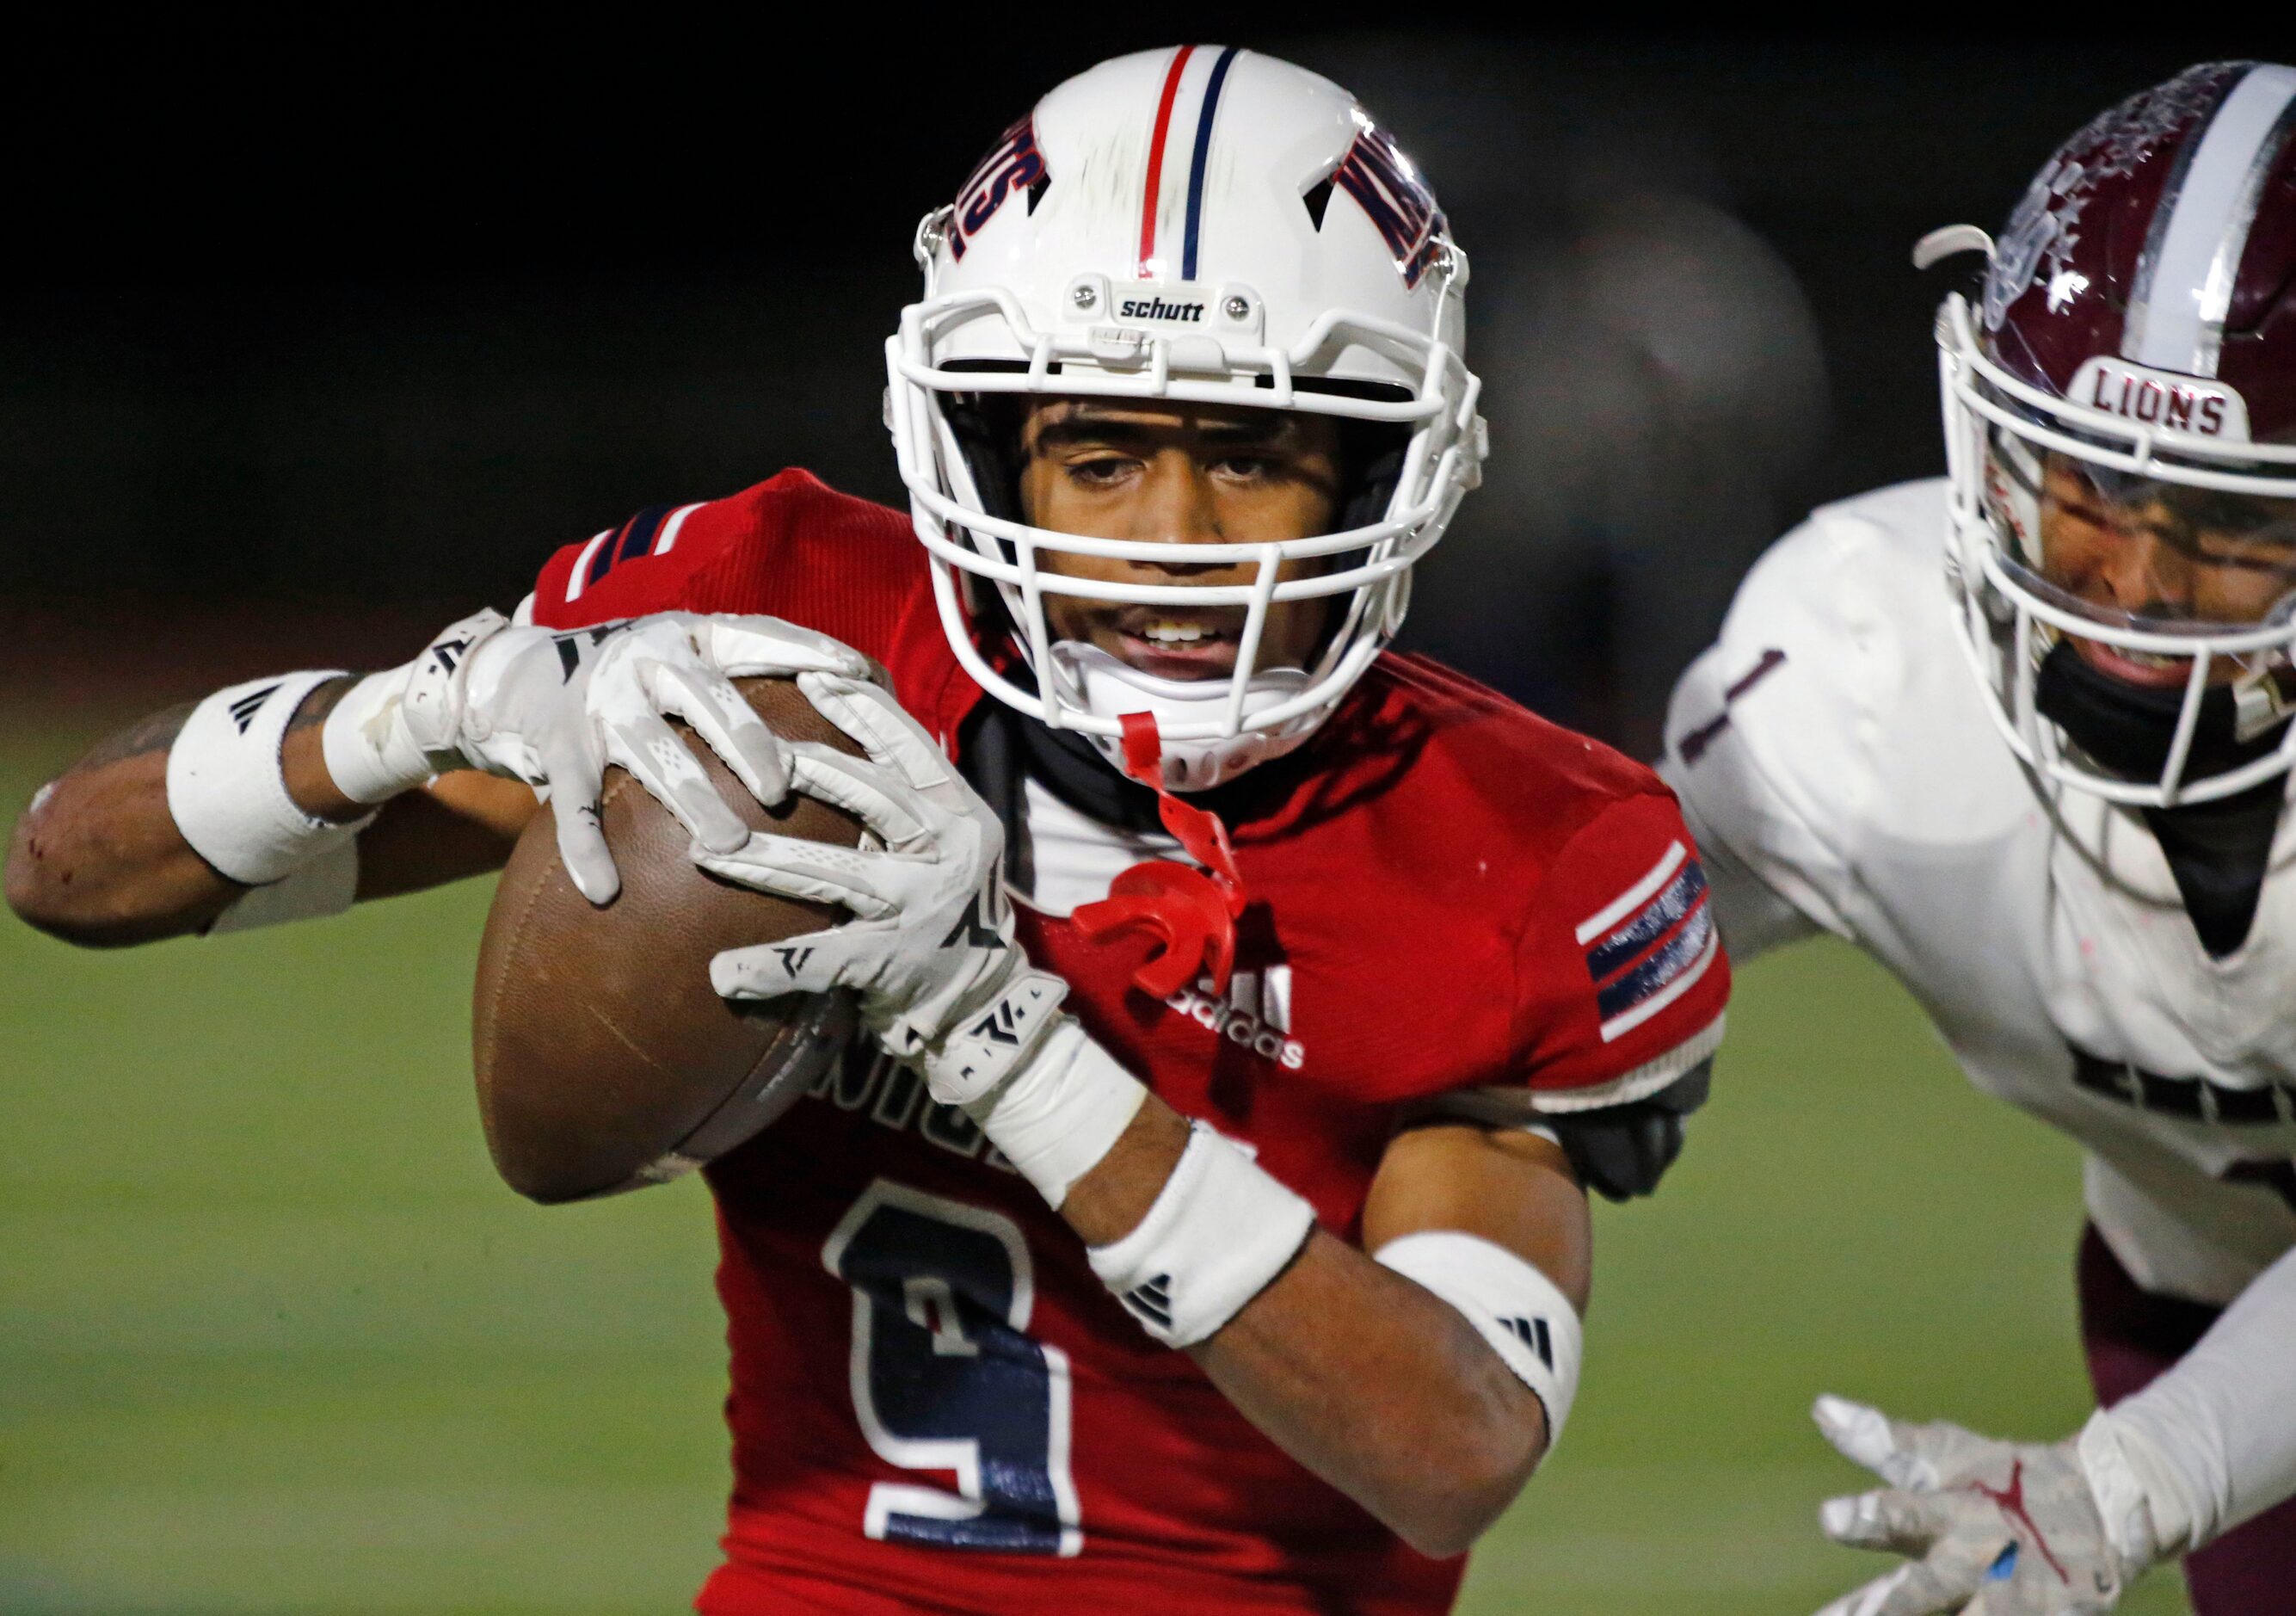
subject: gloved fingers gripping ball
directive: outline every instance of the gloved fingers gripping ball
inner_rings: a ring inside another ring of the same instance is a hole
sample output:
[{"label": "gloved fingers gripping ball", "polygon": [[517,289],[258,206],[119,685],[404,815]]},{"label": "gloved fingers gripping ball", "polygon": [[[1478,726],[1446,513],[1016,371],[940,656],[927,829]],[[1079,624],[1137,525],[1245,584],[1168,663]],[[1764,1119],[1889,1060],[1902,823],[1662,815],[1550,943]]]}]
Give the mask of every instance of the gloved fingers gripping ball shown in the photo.
[{"label": "gloved fingers gripping ball", "polygon": [[[481,1115],[494,1159],[505,1181],[534,1199],[558,1202],[670,1178],[734,1148],[794,1103],[846,1049],[857,1024],[851,994],[784,996],[769,1004],[729,1003],[712,989],[709,962],[720,952],[832,928],[840,916],[835,904],[770,895],[728,884],[694,865],[688,830],[624,770],[606,768],[599,827],[625,878],[614,900],[595,906],[571,883],[552,830],[537,816],[511,855],[489,913],[474,997],[474,1057]],[[724,803],[750,830],[832,857],[849,851],[864,833],[857,819],[816,799],[791,792],[772,808],[760,804],[699,735],[673,729]],[[844,741],[788,680],[743,679],[738,687],[776,732],[832,748]]]},{"label": "gloved fingers gripping ball", "polygon": [[523,780],[550,800],[566,872],[592,902],[610,902],[620,882],[597,820],[606,767],[621,767],[675,816],[698,846],[723,850],[741,845],[748,832],[667,720],[682,718],[760,804],[775,806],[789,789],[789,766],[781,744],[731,681],[824,670],[866,678],[874,665],[827,636],[771,619],[668,612],[574,630],[507,626],[498,614],[484,613],[456,625],[410,665],[360,682],[330,718],[326,738],[328,766],[348,794],[375,801],[448,768],[468,767]]},{"label": "gloved fingers gripping ball", "polygon": [[736,1001],[844,988],[858,993],[865,1021],[889,1053],[920,1066],[937,1100],[964,1105],[987,1093],[1037,1046],[1067,988],[1057,978],[1029,970],[1001,883],[1003,828],[927,734],[882,689],[858,677],[808,673],[798,684],[820,713],[865,749],[865,759],[838,758],[811,747],[792,750],[791,775],[798,790],[854,813],[882,845],[830,855],[772,836],[751,836],[740,849],[701,854],[702,865],[726,880],[768,892],[839,902],[858,918],[836,931],[724,952],[712,962],[711,979],[720,993]]}]

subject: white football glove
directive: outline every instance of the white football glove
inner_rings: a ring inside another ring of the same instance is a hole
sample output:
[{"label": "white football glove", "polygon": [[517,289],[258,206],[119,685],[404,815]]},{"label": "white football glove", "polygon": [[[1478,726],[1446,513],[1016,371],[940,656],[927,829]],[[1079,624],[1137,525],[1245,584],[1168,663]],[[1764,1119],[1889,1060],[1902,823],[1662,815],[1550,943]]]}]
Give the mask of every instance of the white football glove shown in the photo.
[{"label": "white football glove", "polygon": [[856,918],[833,929],[718,955],[711,963],[712,983],[723,997],[742,1001],[846,988],[858,992],[862,1018],[889,1053],[921,1069],[936,1100],[962,1106],[992,1091],[1049,1029],[1067,984],[1034,970],[1013,940],[1013,915],[1002,886],[1003,828],[931,737],[881,688],[849,673],[804,673],[797,682],[819,711],[864,748],[866,761],[812,742],[785,747],[794,786],[857,816],[882,848],[842,849],[760,832],[734,848],[710,847],[696,856],[703,867],[728,880],[780,896],[844,906]]},{"label": "white football glove", "polygon": [[620,885],[598,817],[605,767],[626,768],[707,850],[727,851],[742,847],[750,834],[663,715],[682,717],[760,802],[776,805],[790,788],[790,768],[784,748],[730,683],[734,677],[824,671],[865,680],[872,666],[862,654],[823,635],[770,618],[667,612],[576,630],[512,627],[490,611],[457,624],[417,660],[401,701],[406,731],[434,771],[467,767],[525,781],[551,801],[562,858],[577,888],[594,904],[611,902]]},{"label": "white football glove", "polygon": [[1934,1612],[1964,1612],[1971,1616],[2081,1616],[2111,1610],[2142,1564],[2128,1564],[2112,1546],[2079,1440],[2044,1447],[1988,1439],[1946,1422],[1914,1425],[1896,1421],[1870,1407],[1828,1395],[1816,1399],[1812,1416],[1836,1449],[1891,1483],[1886,1489],[1828,1501],[1821,1509],[1822,1530],[1838,1544],[1906,1554],[1912,1562],[1825,1607],[1819,1616],[1929,1616]]}]

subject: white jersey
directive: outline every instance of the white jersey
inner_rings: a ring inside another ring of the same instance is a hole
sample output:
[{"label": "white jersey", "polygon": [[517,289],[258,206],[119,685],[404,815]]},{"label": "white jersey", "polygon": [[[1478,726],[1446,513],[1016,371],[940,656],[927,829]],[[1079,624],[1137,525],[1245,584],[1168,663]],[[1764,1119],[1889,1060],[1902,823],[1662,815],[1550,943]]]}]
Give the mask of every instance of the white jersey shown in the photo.
[{"label": "white jersey", "polygon": [[2042,788],[2000,737],[1955,630],[1943,564],[1948,488],[1939,479],[1886,488],[1820,510],[1767,552],[1742,586],[1718,642],[1685,673],[1671,702],[1663,767],[1702,847],[1726,946],[1741,963],[1768,945],[1822,927],[1857,942],[1889,967],[1920,1000],[1972,1080],[2082,1142],[2089,1216],[2129,1272],[2150,1291],[2224,1304],[2296,1242],[2296,815],[2283,816],[2251,934],[2236,953],[2211,959],[2194,932],[2163,852],[2139,814],[2069,790]]}]

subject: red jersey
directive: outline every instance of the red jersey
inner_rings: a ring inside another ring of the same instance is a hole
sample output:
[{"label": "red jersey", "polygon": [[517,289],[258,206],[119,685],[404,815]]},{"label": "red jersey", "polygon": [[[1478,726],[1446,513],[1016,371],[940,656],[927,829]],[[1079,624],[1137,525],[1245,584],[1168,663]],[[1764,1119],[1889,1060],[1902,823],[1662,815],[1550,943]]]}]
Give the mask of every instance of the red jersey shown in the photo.
[{"label": "red jersey", "polygon": [[[931,1103],[915,1075],[863,1048],[765,1134],[709,1169],[719,1211],[735,1479],[722,1565],[697,1601],[712,1616],[775,1612],[1177,1611],[1424,1613],[1449,1608],[1464,1562],[1425,1559],[1260,1434],[1183,1354],[1154,1344],[1090,1273],[1083,1243],[956,1112]],[[1029,956],[1071,984],[1066,1008],[1170,1105],[1244,1144],[1335,1233],[1355,1240],[1370,1182],[1405,1109],[1456,1090],[1528,1087],[1565,1106],[1631,1100],[1677,1075],[1718,1038],[1728,982],[1691,842],[1669,792],[1648,771],[1429,661],[1382,655],[1313,741],[1289,799],[1232,833],[1249,901],[1226,1002],[1201,990],[1154,1001],[1130,982],[1152,945],[1131,933],[1088,944],[1068,921],[1015,904]],[[980,693],[947,645],[909,519],[789,471],[729,500],[652,512],[554,556],[537,583],[535,621],[568,628],[660,610],[769,613],[832,634],[884,663],[901,702],[949,747]]]}]

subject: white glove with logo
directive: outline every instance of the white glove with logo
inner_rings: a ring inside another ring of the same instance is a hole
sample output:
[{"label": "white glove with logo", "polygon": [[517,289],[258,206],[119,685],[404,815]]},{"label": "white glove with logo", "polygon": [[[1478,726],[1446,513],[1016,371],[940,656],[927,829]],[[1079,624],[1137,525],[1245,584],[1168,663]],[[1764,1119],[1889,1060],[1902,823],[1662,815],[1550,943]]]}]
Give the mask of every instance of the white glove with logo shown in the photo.
[{"label": "white glove with logo", "polygon": [[568,632],[512,625],[488,611],[453,626],[408,667],[362,681],[329,718],[325,760],[340,788],[358,801],[378,801],[441,771],[469,767],[525,781],[552,803],[562,858],[578,890],[594,904],[611,901],[620,884],[598,821],[604,767],[624,767],[677,818],[702,849],[739,849],[750,834],[663,716],[682,717],[762,803],[777,804],[791,784],[786,750],[730,683],[736,677],[828,672],[861,681],[873,671],[865,656],[826,636],[771,618],[668,612]]},{"label": "white glove with logo", "polygon": [[784,747],[794,786],[857,816],[882,847],[849,849],[759,832],[734,848],[711,846],[696,857],[701,866],[728,880],[780,896],[844,906],[856,918],[834,929],[718,955],[712,962],[712,983],[722,996],[738,1001],[844,988],[858,991],[863,1019],[890,1054],[921,1068],[937,1101],[961,1106],[990,1093],[1051,1029],[1067,984],[1028,966],[1002,886],[1003,828],[931,737],[882,689],[850,673],[802,673],[797,682],[819,711],[864,748],[866,761],[809,742]]},{"label": "white glove with logo", "polygon": [[1841,1398],[1817,1399],[1812,1416],[1836,1449],[1891,1483],[1886,1489],[1828,1501],[1821,1510],[1822,1530],[1839,1544],[1906,1554],[1913,1562],[1828,1605],[1818,1616],[1928,1616],[1933,1612],[1965,1612],[1972,1616],[2073,1616],[2110,1611],[2149,1555],[2132,1560],[2116,1548],[2100,1505],[2100,1497],[2133,1497],[2130,1487],[2112,1486],[2091,1472],[2093,1464],[2119,1462],[2087,1437],[2045,1447],[1988,1440],[1951,1423],[1908,1424]]}]

